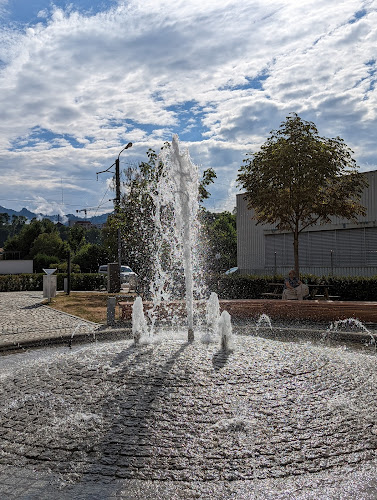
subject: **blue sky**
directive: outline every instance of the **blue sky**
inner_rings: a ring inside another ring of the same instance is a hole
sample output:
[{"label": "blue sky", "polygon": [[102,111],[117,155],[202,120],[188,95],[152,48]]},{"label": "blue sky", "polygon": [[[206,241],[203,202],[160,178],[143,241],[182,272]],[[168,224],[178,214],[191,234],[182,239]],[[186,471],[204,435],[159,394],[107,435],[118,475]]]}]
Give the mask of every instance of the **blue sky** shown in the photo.
[{"label": "blue sky", "polygon": [[0,0],[0,205],[15,209],[26,207],[33,211],[64,214],[88,207],[88,216],[112,209],[111,174],[95,174],[111,165],[124,145],[131,141],[134,146],[121,154],[121,167],[145,160],[148,147],[158,150],[176,132],[182,148],[188,148],[193,161],[202,170],[212,166],[218,175],[207,208],[217,211],[234,209],[237,190],[235,179],[247,152],[255,151],[292,111],[316,124],[321,135],[330,137],[341,136],[352,149],[361,171],[377,169],[377,94],[375,89],[377,50],[377,1],[373,0],[161,0],[71,0]]}]

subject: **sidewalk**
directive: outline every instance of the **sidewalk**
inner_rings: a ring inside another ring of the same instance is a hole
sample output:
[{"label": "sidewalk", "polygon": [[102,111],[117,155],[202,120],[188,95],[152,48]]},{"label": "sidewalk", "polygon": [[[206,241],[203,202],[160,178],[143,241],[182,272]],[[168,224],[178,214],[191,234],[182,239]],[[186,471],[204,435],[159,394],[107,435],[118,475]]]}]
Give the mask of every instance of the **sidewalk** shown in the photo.
[{"label": "sidewalk", "polygon": [[51,308],[43,304],[44,300],[41,291],[27,292],[1,292],[0,297],[0,351],[9,350],[33,346],[55,343],[64,341],[69,343],[78,338],[94,339],[100,334],[115,335],[121,331],[106,327]]}]

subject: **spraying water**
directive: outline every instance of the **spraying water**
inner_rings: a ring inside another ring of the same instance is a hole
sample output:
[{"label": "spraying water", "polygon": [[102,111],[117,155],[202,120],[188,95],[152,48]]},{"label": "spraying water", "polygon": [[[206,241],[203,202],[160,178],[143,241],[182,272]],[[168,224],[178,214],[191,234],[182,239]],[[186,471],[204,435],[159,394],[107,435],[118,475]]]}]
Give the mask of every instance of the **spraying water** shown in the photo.
[{"label": "spraying water", "polygon": [[336,321],[330,324],[329,331],[338,331],[346,329],[355,330],[360,331],[369,335],[371,339],[370,343],[375,346],[377,351],[377,346],[375,337],[369,329],[365,327],[365,325],[359,320],[355,318],[346,318],[348,319],[340,320]]},{"label": "spraying water", "polygon": [[213,338],[218,336],[220,315],[220,308],[218,296],[215,292],[212,292],[207,302],[206,307],[206,324],[207,328],[205,333],[202,338],[202,343],[208,343],[212,342]]},{"label": "spraying water", "polygon": [[132,309],[132,331],[135,344],[139,344],[142,337],[148,336],[148,328],[143,309],[143,305],[141,297],[137,297],[134,302]]},{"label": "spraying water", "polygon": [[221,347],[224,351],[228,351],[232,350],[234,346],[233,342],[233,338],[231,320],[231,315],[226,311],[222,311],[219,321],[219,330],[221,338]]},{"label": "spraying water", "polygon": [[159,159],[164,165],[163,175],[159,178],[153,199],[156,207],[154,220],[155,226],[155,246],[154,263],[155,277],[151,286],[151,290],[154,306],[150,314],[153,331],[155,320],[155,311],[162,301],[167,302],[175,298],[174,294],[180,293],[182,272],[184,277],[184,293],[187,313],[188,341],[194,340],[193,324],[194,320],[194,278],[193,263],[195,259],[195,248],[197,241],[198,225],[197,218],[199,206],[198,199],[198,191],[199,187],[197,167],[191,162],[188,151],[181,153],[179,149],[178,136],[174,134],[171,147],[165,148],[160,155]]},{"label": "spraying water", "polygon": [[258,332],[261,328],[267,328],[271,330],[273,329],[272,326],[271,320],[269,316],[266,314],[264,313],[260,315],[257,321],[256,328]]}]

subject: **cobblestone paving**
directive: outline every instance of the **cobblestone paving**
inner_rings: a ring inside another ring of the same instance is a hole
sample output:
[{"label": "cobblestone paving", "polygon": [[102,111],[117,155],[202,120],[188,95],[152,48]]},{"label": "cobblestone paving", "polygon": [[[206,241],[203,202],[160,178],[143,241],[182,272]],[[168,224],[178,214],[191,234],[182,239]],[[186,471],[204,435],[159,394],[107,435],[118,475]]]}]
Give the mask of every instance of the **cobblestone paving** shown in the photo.
[{"label": "cobblestone paving", "polygon": [[222,353],[215,344],[204,345],[198,341],[190,344],[178,339],[135,347],[128,341],[39,352],[15,359],[16,355],[0,358],[0,465],[30,472],[45,485],[35,489],[35,493],[48,492],[59,484],[61,498],[376,498],[375,468],[377,456],[377,368],[375,355],[351,352],[347,350],[238,336],[234,353]]},{"label": "cobblestone paving", "polygon": [[64,313],[53,309],[47,306],[42,305],[43,300],[42,292],[2,292],[0,295],[0,348],[13,345],[22,345],[30,341],[34,341],[57,338],[61,337],[93,332],[98,328],[98,325]]}]

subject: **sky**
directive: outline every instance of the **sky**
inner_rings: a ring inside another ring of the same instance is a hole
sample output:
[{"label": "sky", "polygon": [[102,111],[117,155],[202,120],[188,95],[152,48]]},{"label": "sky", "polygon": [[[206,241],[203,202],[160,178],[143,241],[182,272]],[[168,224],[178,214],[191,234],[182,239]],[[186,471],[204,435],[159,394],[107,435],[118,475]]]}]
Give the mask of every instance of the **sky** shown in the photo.
[{"label": "sky", "polygon": [[321,136],[332,137],[340,136],[352,150],[360,171],[377,170],[377,97],[376,84],[377,34],[377,0],[76,0],[0,0],[0,205],[17,210],[25,207],[34,212],[46,214],[66,214],[86,209],[89,217],[111,211],[114,196],[112,172],[95,174],[109,168],[127,143],[134,145],[120,154],[121,169],[145,161],[148,148],[159,151],[164,142],[178,134],[181,150],[188,148],[193,163],[202,171],[210,167],[218,174],[205,207],[212,211],[234,210],[236,200],[238,171],[248,152],[255,152],[292,112],[315,123]]}]

